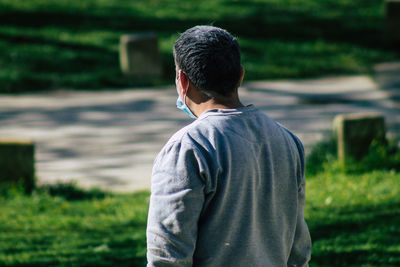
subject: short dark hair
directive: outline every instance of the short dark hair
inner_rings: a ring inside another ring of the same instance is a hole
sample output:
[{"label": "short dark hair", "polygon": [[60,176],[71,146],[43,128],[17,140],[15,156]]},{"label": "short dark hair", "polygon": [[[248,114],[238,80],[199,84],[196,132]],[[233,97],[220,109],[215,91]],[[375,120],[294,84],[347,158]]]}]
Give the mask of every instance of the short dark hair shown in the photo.
[{"label": "short dark hair", "polygon": [[174,55],[176,66],[185,72],[191,82],[195,85],[197,89],[209,96],[214,96],[218,95],[225,96],[229,96],[237,90],[241,76],[241,58],[239,45],[235,37],[223,29],[211,26],[196,26],[185,31],[174,44]]}]

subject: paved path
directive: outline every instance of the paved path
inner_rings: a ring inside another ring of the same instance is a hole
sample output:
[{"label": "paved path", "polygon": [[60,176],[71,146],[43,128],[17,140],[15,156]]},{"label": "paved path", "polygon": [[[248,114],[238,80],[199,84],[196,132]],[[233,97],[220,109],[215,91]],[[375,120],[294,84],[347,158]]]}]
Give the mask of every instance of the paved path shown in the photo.
[{"label": "paved path", "polygon": [[[129,191],[149,189],[151,169],[154,158],[165,142],[175,131],[191,122],[190,118],[175,108],[176,94],[175,88],[169,88],[92,92],[81,92],[61,91],[49,93],[0,96],[0,138],[30,138],[36,142],[37,174],[39,183],[49,183],[74,180],[84,187],[98,187],[116,191]],[[389,135],[400,138],[400,90],[385,85],[383,89],[367,76],[354,76],[294,81],[252,82],[247,83],[239,90],[244,104],[254,104],[271,117],[289,128],[303,140],[307,151],[314,144],[330,134],[332,121],[335,115],[342,113],[369,112],[379,112],[385,115]]]}]

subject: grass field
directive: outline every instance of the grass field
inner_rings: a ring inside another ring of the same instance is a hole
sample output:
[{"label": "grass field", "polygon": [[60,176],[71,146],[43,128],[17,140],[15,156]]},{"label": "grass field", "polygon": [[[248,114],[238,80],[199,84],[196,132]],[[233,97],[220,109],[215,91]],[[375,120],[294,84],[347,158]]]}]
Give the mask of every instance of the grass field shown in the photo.
[{"label": "grass field", "polygon": [[400,234],[400,230],[397,226],[400,222],[400,199],[399,195],[400,177],[399,173],[384,171],[379,171],[361,175],[328,174],[324,173],[308,180],[307,207],[306,214],[312,237],[313,245],[311,266],[400,266],[400,247],[397,238]]},{"label": "grass field", "polygon": [[[103,197],[83,200],[67,200],[61,195],[52,196],[46,193],[37,193],[30,197],[20,195],[12,197],[0,197],[0,266],[7,266],[120,266],[145,266],[145,234],[146,218],[149,194],[145,192],[128,195],[111,194]],[[400,218],[400,173],[388,171],[377,171],[360,175],[321,173],[308,179],[306,218],[309,225],[313,241],[313,245],[311,266],[400,266],[400,247],[398,242]]]},{"label": "grass field", "polygon": [[0,266],[113,266],[145,266],[145,254],[146,250],[145,235],[148,201],[148,192],[129,195],[118,195],[90,196],[82,200],[66,199],[62,193],[54,196],[42,191],[30,197],[19,195],[0,199]]},{"label": "grass field", "polygon": [[[174,40],[187,28],[200,24],[211,24],[225,28],[238,36],[243,55],[243,63],[246,69],[246,80],[260,79],[299,78],[326,75],[362,73],[370,73],[374,63],[385,61],[399,60],[400,53],[388,50],[383,43],[383,23],[384,9],[382,0],[363,0],[359,1],[339,0],[234,0],[230,1],[222,0],[189,1],[167,0],[137,0],[133,1],[115,0],[89,0],[81,1],[57,0],[0,0],[0,92],[12,92],[33,91],[58,88],[74,88],[95,89],[172,83],[174,70],[171,50]],[[127,79],[119,72],[118,47],[120,35],[127,33],[152,31],[158,33],[164,73],[163,78],[149,82]]]},{"label": "grass field", "polygon": [[[127,195],[105,193],[97,190],[85,191],[74,186],[61,185],[38,189],[32,196],[25,196],[18,193],[9,192],[0,196],[0,266],[9,266],[145,266],[145,257],[146,249],[145,232],[149,193],[143,192]],[[305,213],[312,237],[313,245],[311,266],[400,266],[400,246],[398,240],[400,233],[400,161],[397,157],[396,169],[386,169],[365,171],[359,170],[343,171],[326,148],[321,147],[314,155],[321,155],[320,151],[325,151],[324,156],[319,156],[318,160],[309,158],[313,166],[309,166],[307,180],[307,203]],[[380,156],[371,154],[378,162]]]}]

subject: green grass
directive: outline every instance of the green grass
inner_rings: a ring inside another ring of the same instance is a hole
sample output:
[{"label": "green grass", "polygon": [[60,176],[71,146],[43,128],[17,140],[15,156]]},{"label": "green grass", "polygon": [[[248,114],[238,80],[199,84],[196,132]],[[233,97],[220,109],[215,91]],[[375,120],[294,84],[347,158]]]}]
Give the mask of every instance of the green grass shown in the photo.
[{"label": "green grass", "polygon": [[[149,192],[141,192],[129,195],[89,193],[82,198],[66,200],[66,195],[60,191],[52,195],[47,191],[39,191],[30,196],[16,194],[0,198],[0,266],[7,266],[51,266],[145,266],[145,229]],[[361,174],[349,174],[330,172],[322,172],[315,176],[308,177],[307,192],[306,218],[309,225],[313,241],[313,246],[311,266],[400,266],[400,247],[398,242],[400,218],[400,173],[393,171],[375,171]]]},{"label": "green grass", "polygon": [[337,159],[336,142],[332,139],[316,145],[308,157],[306,171],[308,175],[306,215],[313,241],[313,266],[400,266],[400,247],[396,237],[400,235],[400,230],[395,226],[400,224],[400,154],[398,142],[391,140],[385,145],[372,142],[368,154],[359,161],[350,161],[345,165],[340,164]]},{"label": "green grass", "polygon": [[355,175],[343,174],[322,173],[308,180],[307,191],[307,204],[306,215],[313,241],[313,245],[311,266],[400,266],[400,247],[398,242],[400,217],[400,173],[385,171],[377,171],[375,172]]},{"label": "green grass", "polygon": [[[172,83],[174,75],[172,55],[172,44],[181,32],[190,27],[200,24],[211,24],[225,28],[238,36],[243,55],[243,63],[246,69],[246,80],[260,79],[297,78],[339,74],[370,73],[374,63],[385,61],[399,60],[400,56],[398,52],[388,50],[383,43],[383,1],[379,0],[350,1],[346,0],[238,0],[234,1],[218,0],[190,1],[166,0],[137,0],[133,1],[113,0],[58,1],[44,0],[0,0],[0,92],[12,92],[33,91],[58,88],[83,88],[87,89],[114,88]],[[126,79],[120,72],[118,58],[119,36],[125,33],[153,31],[158,33],[163,63],[164,76],[160,79],[151,81]]]},{"label": "green grass", "polygon": [[[60,184],[38,188],[30,197],[16,191],[4,191],[0,197],[0,266],[7,266],[108,266],[112,265],[125,266],[145,266],[146,241],[145,232],[149,195],[148,191],[131,194],[113,194],[93,189],[89,191],[83,190],[72,184]],[[305,212],[313,242],[311,266],[400,266],[400,246],[398,240],[400,233],[400,167],[399,149],[393,141],[385,150],[380,146],[372,146],[370,154],[354,168],[344,169],[335,160],[335,147],[331,141],[316,146],[308,157],[307,178],[307,203]],[[371,167],[372,161],[381,163]]]},{"label": "green grass", "polygon": [[0,199],[0,266],[97,266],[144,266],[146,249],[145,238],[145,232],[148,201],[148,193],[144,192],[127,195],[116,195],[108,194],[100,196],[96,194],[88,194],[94,198],[85,198],[80,200],[66,199],[63,194],[53,196],[46,192],[38,192],[29,197],[17,194]]}]

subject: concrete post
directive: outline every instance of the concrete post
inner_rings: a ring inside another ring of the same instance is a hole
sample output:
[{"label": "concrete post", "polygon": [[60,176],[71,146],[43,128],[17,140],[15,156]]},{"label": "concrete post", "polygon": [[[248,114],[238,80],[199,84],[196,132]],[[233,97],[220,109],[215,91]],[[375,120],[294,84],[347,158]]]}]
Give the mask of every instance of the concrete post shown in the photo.
[{"label": "concrete post", "polygon": [[[389,89],[396,89],[400,88],[400,65],[399,61],[394,63],[384,63],[378,64],[374,66],[374,78],[380,87],[380,88]],[[400,27],[399,30],[400,32]]]},{"label": "concrete post", "polygon": [[386,15],[385,28],[386,42],[387,40],[388,45],[399,48],[400,44],[400,0],[385,0],[385,11]]},{"label": "concrete post", "polygon": [[130,34],[121,36],[120,41],[120,66],[123,73],[127,76],[134,78],[159,78],[162,74],[162,63],[158,48],[158,42],[156,34],[152,33],[141,33],[139,34]]},{"label": "concrete post", "polygon": [[35,185],[35,161],[34,156],[35,150],[35,146],[33,142],[28,140],[0,140],[0,186],[23,186],[27,194],[29,193],[34,189]]},{"label": "concrete post", "polygon": [[337,140],[338,158],[341,163],[344,164],[350,159],[359,160],[368,153],[371,144],[373,140],[384,143],[385,141],[385,128],[384,117],[380,114],[347,114],[336,116],[333,123],[334,136],[335,136]]}]

